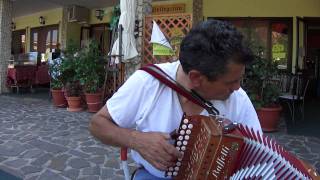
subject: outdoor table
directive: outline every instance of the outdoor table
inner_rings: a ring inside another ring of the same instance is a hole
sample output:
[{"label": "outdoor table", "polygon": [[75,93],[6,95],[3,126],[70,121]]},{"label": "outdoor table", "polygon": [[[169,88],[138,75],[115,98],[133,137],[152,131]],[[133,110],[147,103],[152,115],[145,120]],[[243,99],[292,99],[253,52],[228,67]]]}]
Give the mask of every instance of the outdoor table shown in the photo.
[{"label": "outdoor table", "polygon": [[29,65],[30,66],[16,66],[13,68],[8,68],[7,71],[7,86],[11,88],[17,87],[17,94],[19,90],[19,87],[28,87],[32,88],[32,85],[35,84],[35,73],[37,68],[38,67]]},{"label": "outdoor table", "polygon": [[49,69],[48,65],[44,64],[39,66],[38,67],[35,74],[35,84],[49,84],[50,82]]}]

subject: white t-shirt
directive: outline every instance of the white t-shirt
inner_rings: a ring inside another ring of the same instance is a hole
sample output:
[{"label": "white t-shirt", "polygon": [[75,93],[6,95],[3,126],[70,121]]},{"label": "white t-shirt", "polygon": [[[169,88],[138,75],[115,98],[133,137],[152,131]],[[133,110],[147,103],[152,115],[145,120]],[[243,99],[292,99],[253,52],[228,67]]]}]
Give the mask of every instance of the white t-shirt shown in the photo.
[{"label": "white t-shirt", "polygon": [[[145,132],[159,132],[170,133],[179,126],[183,113],[178,97],[177,93],[169,87],[162,83],[146,72],[141,70],[138,70],[132,75],[106,103],[109,112],[112,118],[120,127],[129,128],[135,128],[140,131]],[[241,88],[238,90],[233,92],[227,100],[223,101],[217,100],[211,101],[215,107],[219,110],[220,114],[234,122],[239,122],[262,132],[255,110],[252,104],[244,90]],[[164,172],[158,170],[152,166],[146,161],[136,152],[132,150],[132,157],[137,163],[142,165],[152,174],[158,177],[164,177]],[[180,61],[175,61],[177,62],[160,64],[158,66],[174,79],[176,79],[176,75]],[[208,115],[207,111],[204,110],[200,115]]]}]

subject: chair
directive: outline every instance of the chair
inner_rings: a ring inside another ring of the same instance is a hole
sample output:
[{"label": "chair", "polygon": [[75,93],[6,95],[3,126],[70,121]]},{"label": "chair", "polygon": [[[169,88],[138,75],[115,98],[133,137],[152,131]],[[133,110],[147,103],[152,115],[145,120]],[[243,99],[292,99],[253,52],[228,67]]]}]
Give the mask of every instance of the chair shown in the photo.
[{"label": "chair", "polygon": [[129,180],[133,178],[131,176],[130,174],[128,165],[127,158],[128,149],[123,147],[120,150],[120,154],[121,166],[122,170],[123,168],[124,176],[125,180]]},{"label": "chair", "polygon": [[290,89],[291,81],[293,76],[292,75],[287,73],[288,72],[283,72],[281,73],[280,73],[278,77],[279,81],[280,91],[282,94],[287,94],[285,93],[291,92]]},{"label": "chair", "polygon": [[295,75],[289,76],[286,80],[286,85],[284,85],[286,93],[285,91],[281,96],[279,96],[280,99],[285,101],[288,105],[293,124],[296,122],[296,110],[299,109],[301,114],[302,120],[304,120],[305,97],[306,93],[309,83],[309,79],[304,78],[303,79],[302,74],[297,74]]}]

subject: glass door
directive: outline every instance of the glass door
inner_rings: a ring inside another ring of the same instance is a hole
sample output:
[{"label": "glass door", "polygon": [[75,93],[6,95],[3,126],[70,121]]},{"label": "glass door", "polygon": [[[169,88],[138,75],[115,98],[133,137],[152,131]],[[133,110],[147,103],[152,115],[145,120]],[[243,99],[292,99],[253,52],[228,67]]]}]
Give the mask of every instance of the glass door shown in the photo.
[{"label": "glass door", "polygon": [[31,30],[30,47],[30,51],[35,51],[39,53],[44,53],[47,51],[52,52],[52,49],[56,49],[58,41],[58,25],[53,25],[49,26],[45,26],[43,27],[33,28]]}]

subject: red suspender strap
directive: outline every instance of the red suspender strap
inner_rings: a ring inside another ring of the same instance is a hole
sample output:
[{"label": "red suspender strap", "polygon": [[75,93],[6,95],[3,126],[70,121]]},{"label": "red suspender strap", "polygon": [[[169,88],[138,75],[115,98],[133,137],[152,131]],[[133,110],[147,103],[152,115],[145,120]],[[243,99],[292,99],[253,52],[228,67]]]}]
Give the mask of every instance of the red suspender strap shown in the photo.
[{"label": "red suspender strap", "polygon": [[145,66],[139,69],[145,71],[150,74],[161,82],[174,90],[178,93],[182,95],[194,103],[202,107],[208,111],[210,115],[218,115],[219,113],[219,111],[215,108],[213,106],[211,102],[205,100],[199,95],[194,91],[191,91],[191,92],[186,89],[181,85],[178,83],[166,73],[161,69],[157,66],[153,64],[148,64],[150,65]]}]

